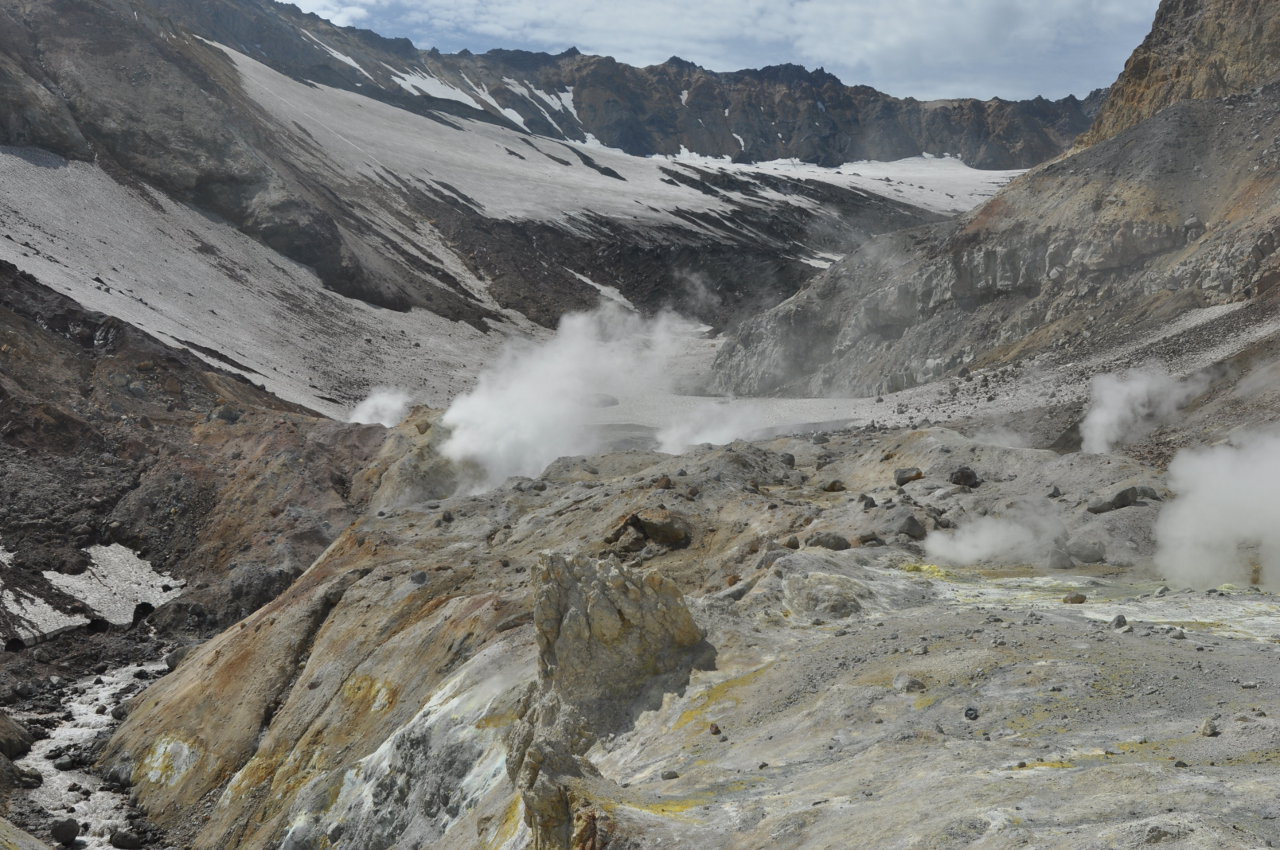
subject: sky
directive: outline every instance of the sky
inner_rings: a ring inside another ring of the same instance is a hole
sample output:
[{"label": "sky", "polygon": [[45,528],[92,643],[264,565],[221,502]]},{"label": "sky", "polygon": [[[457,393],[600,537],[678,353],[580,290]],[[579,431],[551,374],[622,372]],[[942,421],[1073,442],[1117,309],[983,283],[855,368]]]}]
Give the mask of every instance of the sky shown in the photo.
[{"label": "sky", "polygon": [[573,46],[586,53],[607,55],[640,67],[678,56],[711,70],[726,71],[785,63],[824,68],[849,85],[867,84],[895,96],[925,99],[964,97],[1022,99],[1041,95],[1055,99],[1112,84],[1127,58],[1148,32],[1159,0],[693,0],[293,0],[297,6],[341,25],[371,29],[385,36],[410,38],[419,48],[456,52],[465,48],[477,53],[496,48],[559,52]]}]

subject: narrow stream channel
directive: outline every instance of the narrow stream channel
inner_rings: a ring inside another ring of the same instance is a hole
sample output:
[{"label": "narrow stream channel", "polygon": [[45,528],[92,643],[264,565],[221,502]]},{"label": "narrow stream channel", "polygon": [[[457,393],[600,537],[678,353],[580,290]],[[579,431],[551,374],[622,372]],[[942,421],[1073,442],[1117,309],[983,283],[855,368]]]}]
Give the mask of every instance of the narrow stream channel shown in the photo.
[{"label": "narrow stream channel", "polygon": [[67,757],[87,750],[97,735],[120,724],[112,715],[112,710],[139,691],[166,667],[161,661],[123,667],[80,680],[66,688],[68,697],[57,712],[15,714],[15,720],[33,726],[44,726],[51,717],[71,716],[48,727],[49,737],[35,742],[30,753],[16,764],[38,772],[44,780],[40,786],[27,792],[31,801],[50,812],[52,822],[71,817],[81,823],[82,831],[75,847],[95,850],[111,848],[110,837],[114,831],[132,831],[127,815],[130,809],[128,794],[103,789],[105,782],[86,771],[79,760],[72,758],[77,766],[60,770],[57,764],[68,765]]}]

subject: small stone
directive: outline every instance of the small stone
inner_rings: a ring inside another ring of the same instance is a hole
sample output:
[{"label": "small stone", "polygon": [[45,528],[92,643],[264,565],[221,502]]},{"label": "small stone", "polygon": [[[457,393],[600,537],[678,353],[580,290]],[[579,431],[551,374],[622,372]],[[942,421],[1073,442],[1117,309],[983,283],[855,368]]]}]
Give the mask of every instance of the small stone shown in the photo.
[{"label": "small stone", "polygon": [[1176,760],[1173,765],[1176,768],[1184,768],[1189,767],[1187,763],[1181,760]]},{"label": "small stone", "polygon": [[964,716],[967,720],[972,721],[977,720],[980,715],[979,711],[973,707],[967,707],[964,712]]},{"label": "small stone", "polygon": [[144,846],[141,837],[134,833],[126,831],[116,831],[111,833],[109,840],[111,846],[120,850],[139,850]]},{"label": "small stone", "polygon": [[800,548],[800,542],[797,536],[793,535],[783,542],[783,546],[789,549],[796,550]]},{"label": "small stone", "polygon": [[1123,614],[1118,614],[1110,621],[1109,626],[1114,630],[1118,630],[1124,627],[1129,623]]},{"label": "small stone", "polygon": [[918,467],[910,467],[895,469],[894,476],[895,485],[901,487],[910,482],[924,478],[924,474]]},{"label": "small stone", "polygon": [[678,772],[674,770],[666,770],[661,773],[661,780],[673,780],[679,778]]},{"label": "small stone", "polygon": [[1201,725],[1199,729],[1199,734],[1205,737],[1215,737],[1221,733],[1213,719],[1206,719]]},{"label": "small stone", "polygon": [[950,474],[949,479],[951,484],[972,488],[976,488],[982,484],[982,480],[973,469],[967,466],[961,466]]},{"label": "small stone", "polygon": [[1088,504],[1087,511],[1093,514],[1100,514],[1109,512],[1115,510],[1116,507],[1110,499],[1100,499],[1092,501]]},{"label": "small stone", "polygon": [[1178,628],[1173,630],[1170,634],[1170,638],[1174,640],[1186,640],[1186,634],[1182,629]]},{"label": "small stone", "polygon": [[876,500],[869,495],[864,493],[865,494],[860,494],[857,500],[864,511],[869,510],[877,506]]},{"label": "small stone", "polygon": [[1057,498],[1061,497],[1062,493],[1058,486],[1054,485],[1050,491],[1047,495],[1047,498]]},{"label": "small stone", "polygon": [[842,551],[850,548],[850,542],[843,536],[833,532],[818,532],[809,536],[805,542],[806,546],[823,548],[835,551]]},{"label": "small stone", "polygon": [[37,788],[42,785],[44,780],[42,775],[38,771],[15,764],[14,768],[16,784],[20,787],[30,789]]},{"label": "small stone", "polygon": [[1062,600],[1064,604],[1082,604],[1087,601],[1087,597],[1083,594],[1077,592],[1066,595]]},{"label": "small stone", "polygon": [[836,478],[824,484],[821,489],[825,492],[834,493],[843,492],[847,489],[845,484]]},{"label": "small stone", "polygon": [[918,692],[926,690],[926,685],[920,680],[904,672],[900,672],[895,677],[893,681],[893,687],[895,691],[905,693]]},{"label": "small stone", "polygon": [[1255,681],[1248,681],[1240,683],[1243,689],[1256,689],[1259,687],[1259,683]]},{"label": "small stone", "polygon": [[721,734],[721,728],[715,723],[711,723],[709,727],[709,732],[713,735],[717,735],[717,736]]}]

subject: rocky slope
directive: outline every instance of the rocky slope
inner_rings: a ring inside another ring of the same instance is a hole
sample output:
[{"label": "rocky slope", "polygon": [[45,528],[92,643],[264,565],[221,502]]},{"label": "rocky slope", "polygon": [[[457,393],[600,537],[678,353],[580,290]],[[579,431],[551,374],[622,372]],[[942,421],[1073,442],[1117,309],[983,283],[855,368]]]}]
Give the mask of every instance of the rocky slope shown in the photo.
[{"label": "rocky slope", "polygon": [[[636,451],[559,461],[537,479],[515,479],[483,496],[403,499],[396,494],[440,477],[420,462],[378,479],[376,501],[402,506],[362,517],[281,597],[195,651],[137,699],[103,756],[109,776],[128,783],[151,817],[197,847],[709,847],[827,847],[831,836],[908,848],[982,839],[991,846],[1091,846],[1100,837],[1134,848],[1158,836],[1178,847],[1252,847],[1276,838],[1265,774],[1274,758],[1269,636],[1274,597],[1252,589],[1170,594],[1149,571],[1166,486],[1161,470],[1123,457],[1008,448],[945,429],[879,431],[872,427],[705,448],[676,457]],[[936,560],[954,528],[1041,517],[1022,541],[988,553],[982,568],[939,567]],[[418,411],[387,450],[431,454],[440,437],[433,413]]]},{"label": "rocky slope", "polygon": [[[0,269],[0,463],[3,469],[0,701],[20,725],[0,719],[0,780],[7,816],[40,839],[83,820],[88,843],[208,848],[564,848],[1097,847],[1255,848],[1275,843],[1277,541],[1274,421],[1280,409],[1276,190],[1280,90],[1274,83],[1227,98],[1181,102],[1092,147],[1027,174],[974,214],[875,238],[722,347],[720,380],[737,389],[887,391],[844,409],[854,422],[796,425],[816,404],[773,404],[773,429],[747,440],[660,454],[611,375],[596,395],[603,450],[471,494],[477,458],[450,460],[440,412],[420,407],[394,428],[334,422],[269,394],[268,384],[314,399],[426,343],[462,363],[479,327],[526,327],[493,278],[459,277],[457,333],[422,334],[424,309],[395,312],[335,296],[270,248],[188,208],[196,194],[135,181],[100,146],[120,125],[80,136],[120,181],[73,157],[83,115],[11,124],[63,138],[63,154],[6,148],[0,166],[10,193]],[[586,246],[631,214],[698,254],[709,231],[732,242],[781,208],[785,228],[849,215],[805,218],[858,185],[778,181],[765,169],[651,162],[519,134],[509,127],[352,92],[347,41],[325,53],[335,78],[309,86],[239,50],[183,37],[183,25],[140,14],[151,50],[182,54],[270,127],[296,134],[315,174],[343,179],[339,201],[316,192],[315,209],[356,199],[365,220],[420,235],[417,201],[378,206],[373,181],[427,194],[496,232],[578,233]],[[46,66],[98,61],[48,35],[53,7],[8,5],[6,37],[47,45]],[[1093,377],[1155,357],[1189,379],[1107,397]],[[428,172],[413,162],[422,139],[451,139],[463,126],[473,150],[441,144]],[[228,29],[233,6],[165,7]],[[919,212],[859,194],[858,209],[921,221]],[[316,185],[272,159],[288,195]],[[16,83],[35,117],[54,90]],[[1209,10],[1167,2],[1160,25]],[[727,424],[749,407],[722,398],[711,410]],[[69,22],[107,7],[68,3],[55,7]],[[1089,452],[1102,410],[1116,434]],[[620,182],[644,199],[579,189]],[[37,846],[0,820],[0,841]],[[528,161],[569,180],[536,183]],[[620,299],[660,291],[634,279]],[[806,242],[788,255],[828,262]],[[302,332],[252,339],[271,324]],[[288,324],[300,302],[316,324]]]},{"label": "rocky slope", "polygon": [[[717,364],[720,386],[739,393],[868,394],[909,386],[975,365],[1036,358],[1045,366],[1093,357],[1202,306],[1237,304],[1254,298],[1269,313],[1274,302],[1276,232],[1280,211],[1274,202],[1280,171],[1280,153],[1274,144],[1280,111],[1280,84],[1270,83],[1230,97],[1179,102],[1113,137],[1027,173],[979,209],[955,222],[883,237],[832,267],[797,296],[737,329]],[[1165,3],[1158,21],[1167,28],[1191,13],[1185,4]],[[1119,83],[1123,92],[1136,72],[1132,66]]]}]

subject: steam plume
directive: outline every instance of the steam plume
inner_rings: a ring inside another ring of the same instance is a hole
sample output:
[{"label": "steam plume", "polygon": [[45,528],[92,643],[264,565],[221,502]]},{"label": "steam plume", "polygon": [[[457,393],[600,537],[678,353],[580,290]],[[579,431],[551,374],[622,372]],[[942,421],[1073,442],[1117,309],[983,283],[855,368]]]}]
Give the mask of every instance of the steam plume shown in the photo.
[{"label": "steam plume", "polygon": [[982,517],[962,525],[954,532],[932,532],[924,542],[926,553],[931,559],[944,563],[966,566],[982,563],[1010,565],[1025,564],[1048,564],[1055,548],[1060,549],[1065,545],[1066,529],[1059,518],[1024,504],[1016,504],[1006,515]]},{"label": "steam plume", "polygon": [[1179,452],[1169,467],[1168,484],[1178,495],[1163,507],[1156,525],[1157,548],[1156,566],[1168,580],[1196,587],[1211,587],[1225,582],[1249,583],[1254,566],[1259,568],[1261,583],[1272,588],[1280,586],[1280,527],[1275,510],[1280,503],[1280,434],[1252,435],[1235,444]]},{"label": "steam plume", "polygon": [[1140,438],[1168,419],[1190,400],[1208,387],[1208,375],[1200,374],[1179,381],[1155,366],[1147,366],[1120,373],[1097,374],[1092,380],[1090,406],[1081,427],[1082,447],[1085,452],[1100,453],[1109,451],[1116,446]]},{"label": "steam plume", "polygon": [[556,334],[544,343],[514,342],[503,351],[496,364],[481,375],[473,391],[456,399],[442,420],[453,432],[441,449],[447,458],[481,467],[477,489],[489,488],[514,475],[536,476],[556,457],[592,453],[601,449],[601,438],[587,425],[588,412],[599,403],[600,395],[623,396],[670,389],[664,369],[679,346],[680,337],[692,332],[692,324],[670,314],[648,320],[609,304],[590,312],[563,316]]},{"label": "steam plume", "polygon": [[368,397],[362,401],[353,409],[348,418],[348,422],[363,424],[379,424],[389,427],[393,427],[403,421],[408,412],[411,400],[408,393],[398,388],[379,386],[372,389]]}]

